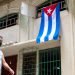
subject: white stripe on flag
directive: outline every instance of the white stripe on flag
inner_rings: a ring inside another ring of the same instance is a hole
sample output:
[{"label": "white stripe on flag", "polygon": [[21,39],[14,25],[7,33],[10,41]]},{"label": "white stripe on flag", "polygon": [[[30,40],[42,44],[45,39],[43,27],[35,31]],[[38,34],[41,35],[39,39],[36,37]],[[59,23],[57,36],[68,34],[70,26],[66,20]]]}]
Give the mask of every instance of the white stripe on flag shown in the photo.
[{"label": "white stripe on flag", "polygon": [[44,23],[45,21],[44,25],[44,29],[41,39],[40,37],[40,42],[44,42],[44,38],[47,34],[48,28],[48,16],[45,12],[44,14]]},{"label": "white stripe on flag", "polygon": [[52,14],[52,28],[51,32],[49,36],[49,40],[53,40],[53,37],[55,33],[56,27],[56,9],[55,9]]}]

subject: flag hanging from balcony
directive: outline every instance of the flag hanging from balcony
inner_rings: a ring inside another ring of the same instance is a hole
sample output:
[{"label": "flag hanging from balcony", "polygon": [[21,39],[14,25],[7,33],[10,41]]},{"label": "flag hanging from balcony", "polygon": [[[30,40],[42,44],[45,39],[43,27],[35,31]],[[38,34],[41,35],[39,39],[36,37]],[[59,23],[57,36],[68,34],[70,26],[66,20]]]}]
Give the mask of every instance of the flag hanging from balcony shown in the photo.
[{"label": "flag hanging from balcony", "polygon": [[43,8],[41,17],[41,21],[39,33],[36,39],[37,44],[38,43],[45,42],[49,40],[57,40],[59,36],[60,24],[60,4],[58,3],[59,4],[54,4],[46,7],[44,8]]}]

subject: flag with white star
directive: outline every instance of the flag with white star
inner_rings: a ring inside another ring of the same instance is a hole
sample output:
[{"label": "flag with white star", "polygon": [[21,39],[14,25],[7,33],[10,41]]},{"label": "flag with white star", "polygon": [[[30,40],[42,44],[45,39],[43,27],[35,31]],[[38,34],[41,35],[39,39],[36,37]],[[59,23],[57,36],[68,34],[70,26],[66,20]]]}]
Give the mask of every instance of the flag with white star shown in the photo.
[{"label": "flag with white star", "polygon": [[45,42],[49,40],[57,40],[59,35],[60,25],[60,4],[58,3],[59,4],[54,4],[43,8],[42,12],[41,19],[40,29],[37,37],[36,40],[37,43]]}]

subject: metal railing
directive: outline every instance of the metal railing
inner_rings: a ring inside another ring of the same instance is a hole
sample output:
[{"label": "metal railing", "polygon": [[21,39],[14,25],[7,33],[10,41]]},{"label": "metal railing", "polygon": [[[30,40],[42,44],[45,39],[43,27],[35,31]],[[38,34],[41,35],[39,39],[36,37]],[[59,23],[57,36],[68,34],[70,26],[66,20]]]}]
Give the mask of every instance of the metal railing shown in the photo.
[{"label": "metal railing", "polygon": [[14,17],[16,18],[7,19],[4,21],[0,22],[0,29],[1,29],[11,26],[18,24],[18,23],[17,21],[18,17]]}]

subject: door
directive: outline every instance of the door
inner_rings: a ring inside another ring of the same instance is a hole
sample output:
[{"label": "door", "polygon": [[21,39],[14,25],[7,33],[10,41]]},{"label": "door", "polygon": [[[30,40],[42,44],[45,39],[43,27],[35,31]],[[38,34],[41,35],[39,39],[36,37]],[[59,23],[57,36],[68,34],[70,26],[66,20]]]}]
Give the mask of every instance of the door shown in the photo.
[{"label": "door", "polygon": [[[15,74],[13,75],[16,75],[17,63],[17,55],[13,55],[15,56],[11,56],[5,57],[5,59],[9,66],[14,70]],[[0,75],[12,75],[8,72],[10,71],[5,70],[2,66],[2,74]]]}]

